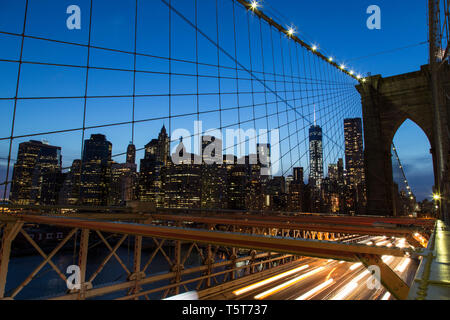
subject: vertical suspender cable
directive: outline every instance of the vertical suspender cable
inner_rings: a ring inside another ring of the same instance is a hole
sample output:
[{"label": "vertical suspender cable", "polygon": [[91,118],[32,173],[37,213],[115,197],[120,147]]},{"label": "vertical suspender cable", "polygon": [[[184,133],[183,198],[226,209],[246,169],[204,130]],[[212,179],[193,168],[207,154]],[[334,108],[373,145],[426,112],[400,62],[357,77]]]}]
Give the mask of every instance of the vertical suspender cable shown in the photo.
[{"label": "vertical suspender cable", "polygon": [[20,84],[20,80],[22,65],[23,52],[27,21],[28,11],[28,0],[26,0],[25,6],[23,28],[21,38],[21,42],[19,62],[15,93],[13,115],[11,125],[11,131],[9,148],[7,164],[6,177],[4,187],[4,200],[6,200],[7,191],[9,182],[8,183],[9,178],[9,174],[11,162],[12,147],[15,127],[15,122],[17,107],[18,97]]}]

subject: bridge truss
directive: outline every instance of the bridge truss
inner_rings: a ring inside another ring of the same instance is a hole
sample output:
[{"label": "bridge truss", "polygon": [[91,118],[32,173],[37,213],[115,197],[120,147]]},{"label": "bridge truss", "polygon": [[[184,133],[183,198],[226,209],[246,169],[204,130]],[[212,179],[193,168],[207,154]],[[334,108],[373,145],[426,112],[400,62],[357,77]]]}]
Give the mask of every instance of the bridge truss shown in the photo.
[{"label": "bridge truss", "polygon": [[[137,145],[138,157],[143,157],[146,143],[166,124],[169,130],[171,147],[178,145],[179,137],[171,135],[175,129],[191,127],[194,121],[203,121],[204,128],[231,129],[261,128],[280,131],[280,140],[271,147],[280,147],[280,175],[289,175],[294,167],[303,166],[309,171],[308,127],[317,124],[323,128],[324,164],[335,163],[344,153],[343,119],[361,117],[360,97],[354,86],[364,78],[318,46],[304,41],[295,32],[295,28],[277,22],[260,8],[245,0],[211,1],[162,0],[150,3],[136,0],[123,1],[116,7],[105,1],[87,1],[87,7],[81,7],[85,19],[80,34],[48,23],[65,19],[66,8],[46,8],[27,0],[11,3],[2,13],[20,20],[3,19],[0,28],[2,48],[0,63],[5,68],[1,80],[8,84],[0,90],[0,103],[7,111],[0,127],[1,178],[4,201],[9,197],[15,154],[20,143],[33,139],[46,139],[62,147],[64,155],[61,167],[67,171],[73,161],[82,157],[85,140],[89,134],[100,132],[107,135],[114,145],[113,160],[124,162],[128,141]],[[27,202],[24,207],[2,206],[0,262],[0,299],[18,299],[47,269],[56,273],[61,280],[59,299],[118,298],[122,299],[159,298],[194,289],[200,291],[225,285],[230,281],[239,281],[244,275],[271,272],[271,268],[287,265],[304,256],[363,262],[366,266],[375,264],[381,268],[382,282],[396,298],[407,298],[409,287],[379,258],[385,254],[401,257],[420,253],[419,249],[369,246],[352,243],[354,239],[374,235],[404,237],[417,248],[423,239],[413,235],[429,238],[431,221],[317,216],[282,217],[218,216],[187,210],[185,215],[173,215],[180,210],[170,208],[156,212],[125,212],[120,208],[113,208],[104,213],[100,209],[37,204],[37,208],[30,208]],[[18,240],[35,250],[44,259],[20,279],[11,279],[11,255]],[[73,250],[73,262],[81,269],[81,288],[65,292],[67,277],[64,268],[51,261],[64,250]],[[49,251],[38,244],[31,231],[35,225],[58,227],[65,231]],[[108,267],[119,269],[120,278],[100,281],[101,276]],[[127,242],[132,262],[125,262],[119,251]],[[242,151],[242,141],[223,150],[224,154]],[[99,259],[92,248],[103,245],[109,252]],[[167,263],[165,271],[154,267],[157,256]],[[196,138],[195,134],[183,138]]]},{"label": "bridge truss", "polygon": [[[3,233],[0,266],[0,297],[7,299],[20,297],[20,293],[48,263],[58,275],[62,284],[66,285],[67,277],[52,261],[61,249],[79,236],[79,247],[75,244],[74,255],[81,270],[81,288],[64,294],[64,290],[54,299],[88,299],[97,297],[127,299],[165,297],[185,291],[204,290],[209,294],[215,290],[238,283],[246,276],[258,273],[270,274],[270,268],[294,262],[300,257],[305,256],[356,262],[362,261],[366,266],[378,265],[381,270],[381,282],[396,298],[407,299],[409,288],[400,277],[383,262],[381,255],[417,257],[433,229],[434,221],[425,219],[404,219],[373,217],[357,217],[350,219],[334,216],[305,215],[293,217],[273,216],[263,220],[258,216],[246,215],[202,215],[197,212],[193,215],[156,213],[152,214],[121,214],[121,223],[111,222],[108,214],[92,213],[84,213],[76,218],[70,217],[34,215],[25,214],[2,216]],[[44,259],[29,275],[15,284],[7,282],[8,268],[13,240],[20,234]],[[54,225],[66,230],[56,244],[46,254],[27,231],[23,224]],[[416,246],[416,249],[399,247],[358,244],[356,240],[376,235],[403,237]],[[114,262],[118,263],[117,273],[122,274],[114,284],[96,283],[99,274]],[[130,238],[132,245],[133,262],[125,263],[116,251]],[[106,246],[109,252],[100,260],[89,254],[92,249],[92,236],[100,244]],[[152,271],[152,263],[158,254],[169,264],[165,273],[157,269]],[[198,264],[187,263],[193,251],[200,257]],[[143,244],[146,238],[151,242],[150,251],[143,252]]]}]

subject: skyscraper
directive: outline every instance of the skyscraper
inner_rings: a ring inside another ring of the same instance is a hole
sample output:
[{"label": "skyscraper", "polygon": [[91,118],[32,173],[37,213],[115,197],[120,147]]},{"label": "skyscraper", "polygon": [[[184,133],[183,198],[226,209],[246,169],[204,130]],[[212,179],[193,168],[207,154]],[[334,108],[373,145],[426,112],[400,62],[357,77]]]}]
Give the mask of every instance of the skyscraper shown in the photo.
[{"label": "skyscraper", "polygon": [[227,177],[226,167],[223,162],[222,147],[222,140],[212,136],[202,136],[202,156],[203,162],[201,166],[201,208],[226,208],[226,175]]},{"label": "skyscraper", "polygon": [[[202,165],[193,163],[196,155],[189,153],[186,149],[181,138],[175,154],[176,152],[183,160],[179,162],[168,161],[168,165],[162,168],[161,173],[163,183],[162,186],[162,194],[164,198],[164,207],[169,208],[201,208],[202,174]],[[173,154],[172,159],[176,157]]]},{"label": "skyscraper", "polygon": [[208,164],[209,165],[214,163],[221,164],[223,163],[222,148],[222,140],[217,138],[213,136],[203,136],[202,139],[202,163]]},{"label": "skyscraper", "polygon": [[[52,203],[57,199],[49,199],[49,192],[43,189],[43,178],[46,176],[44,187],[47,187],[53,190],[57,188],[54,185],[60,178],[50,179],[50,175],[59,175],[61,172],[61,147],[52,146],[47,143],[33,140],[28,142],[20,143],[18,151],[17,160],[14,166],[10,199],[15,203],[20,204],[38,204],[42,202],[41,199],[43,194],[46,194],[45,200]],[[50,192],[54,196],[57,194],[54,192]]]},{"label": "skyscraper", "polygon": [[328,167],[328,178],[332,181],[338,181],[339,177],[338,172],[338,165],[336,164],[329,164]]},{"label": "skyscraper", "polygon": [[137,177],[137,167],[135,163],[113,163],[111,171],[112,176],[111,181],[111,204],[116,205],[121,205],[125,203],[130,201],[135,200],[135,193]]},{"label": "skyscraper", "polygon": [[158,142],[157,161],[158,161],[162,162],[164,166],[166,166],[169,160],[170,154],[170,140],[165,127],[164,124],[159,135],[158,136]]},{"label": "skyscraper", "polygon": [[365,179],[364,167],[363,148],[362,123],[361,118],[355,118],[353,119],[344,119],[345,151],[346,175],[346,182],[349,189],[348,191],[351,196],[350,204],[350,213],[363,213],[366,202]]},{"label": "skyscraper", "polygon": [[341,158],[338,159],[337,167],[338,177],[338,182],[340,186],[344,185],[344,170],[343,159]]},{"label": "skyscraper", "polygon": [[75,205],[79,203],[80,195],[80,184],[81,162],[80,158],[73,161],[71,166],[70,171],[65,174],[65,178],[60,191],[59,198],[59,204],[66,205]]},{"label": "skyscraper", "polygon": [[304,188],[304,184],[303,167],[295,167],[293,170],[293,180],[289,187],[288,202],[288,211],[295,212],[302,211],[303,207],[302,204],[303,200]]},{"label": "skyscraper", "polygon": [[82,158],[82,164],[80,178],[80,197],[81,203],[87,205],[104,206],[108,204],[111,185],[112,143],[106,140],[106,136],[101,134],[92,134],[89,140],[85,140]]},{"label": "skyscraper", "polygon": [[310,173],[309,177],[310,183],[314,183],[315,187],[320,187],[324,175],[323,172],[323,153],[322,130],[321,126],[316,125],[312,125],[309,130],[309,142],[310,164]]},{"label": "skyscraper", "polygon": [[351,185],[355,185],[363,183],[364,179],[364,168],[363,147],[362,124],[361,118],[355,118],[351,119],[344,119],[345,152],[345,163],[347,174],[347,184]]},{"label": "skyscraper", "polygon": [[293,172],[294,182],[301,183],[305,182],[304,181],[304,172],[303,167],[295,167],[293,170]]},{"label": "skyscraper", "polygon": [[136,149],[135,145],[130,142],[130,143],[127,148],[126,161],[127,164],[135,164],[136,162]]},{"label": "skyscraper", "polygon": [[158,136],[158,139],[151,140],[145,147],[145,154],[144,159],[141,159],[140,164],[138,196],[140,201],[151,202],[158,206],[163,206],[164,204],[163,184],[161,171],[163,167],[168,165],[170,158],[169,150],[170,142],[165,127],[163,126]]}]

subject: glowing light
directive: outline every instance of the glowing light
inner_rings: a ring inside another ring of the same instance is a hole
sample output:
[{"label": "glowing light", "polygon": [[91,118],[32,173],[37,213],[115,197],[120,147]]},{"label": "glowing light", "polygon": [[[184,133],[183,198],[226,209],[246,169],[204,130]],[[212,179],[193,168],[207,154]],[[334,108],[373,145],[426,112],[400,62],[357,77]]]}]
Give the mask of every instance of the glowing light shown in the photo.
[{"label": "glowing light", "polygon": [[404,272],[406,268],[407,268],[411,261],[411,259],[410,258],[406,258],[406,260],[405,258],[401,264],[397,266],[396,270],[402,273],[403,272]]},{"label": "glowing light", "polygon": [[386,292],[381,299],[382,300],[389,300],[389,299],[391,295],[389,292]]},{"label": "glowing light", "polygon": [[353,290],[357,288],[358,284],[359,281],[364,277],[370,274],[371,273],[367,270],[365,270],[365,271],[361,273],[355,278],[347,285],[335,296],[331,299],[334,300],[342,300],[350,294]]},{"label": "glowing light", "polygon": [[345,65],[343,64],[341,64],[340,67],[340,69],[344,70],[345,69]]},{"label": "glowing light", "polygon": [[397,245],[399,248],[403,248],[406,247],[406,243],[404,242],[407,241],[403,238],[402,238]]},{"label": "glowing light", "polygon": [[380,246],[384,245],[389,241],[387,240],[384,241],[376,243],[376,246]]},{"label": "glowing light", "polygon": [[335,281],[332,279],[330,279],[328,280],[316,287],[306,293],[295,299],[296,300],[305,300],[309,298],[321,290],[329,285]]},{"label": "glowing light", "polygon": [[258,2],[254,1],[253,0],[251,4],[251,8],[252,10],[256,10],[257,9],[259,5]]},{"label": "glowing light", "polygon": [[331,63],[333,61],[333,57],[329,57],[330,58],[328,59]]},{"label": "glowing light", "polygon": [[382,258],[383,262],[386,264],[390,263],[395,258],[392,256],[383,255]]},{"label": "glowing light", "polygon": [[312,51],[315,51],[319,48],[315,45],[312,46]]},{"label": "glowing light", "polygon": [[350,74],[353,75],[354,73],[353,69],[352,71],[351,69]]},{"label": "glowing light", "polygon": [[186,292],[178,295],[172,296],[168,298],[162,299],[165,300],[199,300],[199,296],[197,292],[195,291],[189,291],[191,292]]},{"label": "glowing light", "polygon": [[325,269],[324,267],[320,267],[316,269],[290,280],[275,287],[257,295],[254,298],[259,300],[271,295],[304,279]]},{"label": "glowing light", "polygon": [[351,283],[344,287],[337,295],[332,298],[332,300],[342,300],[350,294],[353,290],[357,288],[357,283],[355,282],[351,282]]},{"label": "glowing light", "polygon": [[287,31],[288,36],[292,37],[295,33],[295,29],[293,27],[289,27]]},{"label": "glowing light", "polygon": [[272,277],[259,282],[253,284],[238,290],[234,291],[233,292],[234,295],[240,295],[244,293],[260,287],[277,280],[303,270],[309,267],[309,265],[304,265],[300,267],[299,267]]},{"label": "glowing light", "polygon": [[441,199],[440,195],[438,194],[433,194],[433,199],[436,200],[436,201]]},{"label": "glowing light", "polygon": [[357,77],[358,81],[361,77],[361,75],[358,74]]},{"label": "glowing light", "polygon": [[362,267],[362,263],[356,263],[352,265],[349,269],[352,271],[360,267],[361,265]]},{"label": "glowing light", "polygon": [[362,82],[366,82],[366,79],[364,78],[363,77]]},{"label": "glowing light", "polygon": [[360,274],[354,279],[353,280],[352,282],[358,283],[362,278],[371,273],[367,270],[366,270]]}]

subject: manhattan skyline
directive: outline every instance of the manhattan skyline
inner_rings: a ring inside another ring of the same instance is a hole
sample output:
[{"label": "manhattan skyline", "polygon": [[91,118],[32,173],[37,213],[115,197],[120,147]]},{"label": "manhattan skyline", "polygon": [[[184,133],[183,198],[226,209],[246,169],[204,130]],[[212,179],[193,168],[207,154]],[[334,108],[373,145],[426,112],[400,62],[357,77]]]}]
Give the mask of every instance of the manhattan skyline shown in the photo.
[{"label": "manhattan skyline", "polygon": [[[281,21],[295,26],[298,34],[336,58],[363,74],[381,74],[385,76],[416,70],[418,65],[427,63],[427,50],[425,45],[418,45],[406,50],[357,59],[378,52],[387,51],[426,40],[426,21],[421,4],[402,1],[391,3],[384,1],[380,3],[383,19],[381,30],[370,31],[365,26],[367,6],[365,2],[351,1],[341,4],[327,3],[332,10],[321,11],[321,20],[316,18],[319,13],[314,5],[287,0],[276,8],[286,18]],[[40,132],[79,127],[82,122],[83,98],[59,101],[55,99],[43,100],[19,101],[15,135],[25,135],[33,131]],[[394,140],[411,186],[419,200],[430,197],[433,183],[431,158],[427,139],[421,130],[408,120],[399,130]],[[133,51],[134,28],[133,23],[133,2],[108,7],[104,1],[98,1],[92,11],[96,22],[92,28],[92,42],[99,46]],[[67,1],[63,1],[54,6],[46,2],[41,5],[31,4],[26,30],[29,34],[72,42],[88,43],[89,1],[79,1],[82,12],[81,30],[69,31],[65,26]],[[44,96],[48,94],[83,95],[84,71],[70,68],[64,69],[66,76],[56,74],[57,69],[35,65],[24,65],[18,94],[26,96]],[[156,119],[136,125],[134,144],[139,149],[138,156],[142,156],[147,134],[156,135],[160,126],[183,127],[196,116],[168,119],[168,97],[139,97],[135,103],[135,119]],[[165,57],[168,55],[167,26],[168,10],[162,3],[139,18],[137,51]],[[34,39],[25,39],[24,58],[33,61],[46,61],[82,65],[86,63],[86,50],[81,47],[51,43]],[[87,104],[86,125],[93,126],[131,119],[131,97],[89,100]],[[92,70],[88,95],[131,94],[132,78],[129,73]],[[173,13],[172,18],[173,29],[172,44],[172,57],[195,61],[195,51],[190,41],[194,41],[195,35],[186,23]],[[81,157],[81,132],[74,131],[63,134],[37,136],[38,140],[46,140],[65,149],[63,167],[69,167],[73,160]],[[109,67],[132,68],[132,56],[119,53],[106,53],[96,49],[91,49],[90,65]],[[22,27],[19,18],[12,22],[11,17],[23,15],[24,1],[6,3],[1,15],[0,30],[19,34]],[[149,83],[148,76],[139,72],[137,76],[136,94],[167,92],[166,75],[154,75]],[[113,154],[125,154],[128,143],[132,140],[131,125],[106,128],[102,132],[116,141]],[[16,71],[13,63],[1,62],[5,75],[1,80],[1,96],[8,97],[14,96]],[[256,32],[249,37],[244,33],[237,38],[237,56],[242,63],[249,66],[248,41],[259,42]],[[199,61],[212,64],[217,64],[216,49],[201,35],[199,41]],[[4,48],[3,59],[18,59],[18,37],[2,34],[0,40]],[[213,127],[220,127],[219,117],[223,126],[235,123],[231,111],[219,113],[206,113],[200,116]],[[167,61],[138,56],[137,63],[141,70],[167,70]],[[216,10],[214,3],[199,6],[198,16],[200,29],[213,39],[216,32],[205,27],[208,19],[205,13]],[[173,98],[171,109],[173,115],[195,107],[195,100],[187,97]],[[220,44],[234,52],[232,39],[224,37],[232,31],[230,23],[221,19]],[[199,112],[210,112],[220,99],[217,95],[201,97]],[[5,177],[5,166],[8,150],[8,139],[0,142],[0,176]],[[172,84],[175,89],[185,85],[187,92],[195,93],[195,81],[174,77]],[[318,98],[304,97],[306,122],[312,123],[313,106]],[[172,63],[172,72],[195,73],[195,69],[184,63]],[[2,119],[2,137],[9,137],[12,113]],[[327,126],[326,105],[318,106],[318,124]],[[355,38],[355,43],[341,43],[337,35],[351,31]],[[222,95],[221,105],[223,109],[236,107],[236,102],[227,95]],[[240,98],[239,105],[250,105],[264,102],[261,96],[253,102],[248,94]],[[218,91],[218,86],[201,78],[200,85],[205,90]],[[193,7],[177,3],[189,19],[194,20]],[[242,108],[240,121],[250,120],[253,116],[251,108]],[[246,24],[246,11],[236,10],[237,23]],[[149,29],[161,25],[164,32],[152,33],[151,41],[145,40]],[[270,13],[276,4],[268,0],[261,2],[261,6]],[[221,65],[234,67],[234,62],[220,53]],[[234,91],[230,81],[223,80],[221,91]],[[55,23],[45,23],[37,18],[45,12]],[[231,2],[225,1],[221,10],[229,14],[232,9]],[[10,100],[1,100],[1,106],[11,111],[13,107]],[[396,14],[406,8],[414,20]],[[250,83],[242,81],[239,91],[250,90]],[[251,30],[258,31],[258,25],[253,23],[254,18],[250,16]],[[302,156],[299,165],[307,168],[306,157]],[[341,136],[328,125],[330,136]],[[262,60],[254,54],[253,65],[260,64]],[[209,73],[208,66],[200,66],[200,73]],[[331,163],[336,161],[337,153],[325,161]],[[396,34],[402,34],[402,43],[397,42]],[[339,13],[345,11],[348,18],[343,20]],[[287,137],[289,128],[284,127],[283,137]],[[254,91],[259,91],[257,83],[253,80]],[[25,139],[14,141],[14,148]],[[287,140],[283,140],[283,149],[288,148]],[[270,56],[265,56],[266,64],[271,63]],[[306,69],[305,78],[313,74]],[[20,110],[37,110],[28,114]],[[333,145],[324,141],[325,149]],[[222,76],[229,76],[226,70],[222,70]],[[86,136],[96,131],[87,129]],[[122,110],[127,110],[127,116],[123,116]],[[413,143],[410,136],[418,137]],[[299,13],[291,16],[291,10]],[[271,52],[268,44],[265,52]],[[316,27],[319,20],[322,27]],[[419,32],[408,32],[412,29]],[[278,60],[280,55],[275,51]]]}]

